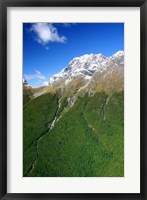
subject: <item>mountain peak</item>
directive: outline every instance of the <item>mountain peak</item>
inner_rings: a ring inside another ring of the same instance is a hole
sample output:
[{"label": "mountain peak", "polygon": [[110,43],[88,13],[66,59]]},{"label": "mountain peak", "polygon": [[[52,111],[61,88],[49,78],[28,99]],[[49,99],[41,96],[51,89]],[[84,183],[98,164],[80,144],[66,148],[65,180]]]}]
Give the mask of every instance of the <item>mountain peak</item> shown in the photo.
[{"label": "mountain peak", "polygon": [[98,54],[85,54],[81,56],[73,58],[66,67],[62,69],[59,73],[54,75],[54,76],[49,79],[49,85],[58,85],[56,84],[62,85],[62,83],[66,84],[72,80],[73,78],[78,77],[83,78],[87,80],[91,79],[92,75],[97,71],[101,72],[106,70],[108,68],[106,67],[115,66],[122,66],[124,65],[123,56],[124,58],[124,53],[123,51],[119,51],[109,57],[107,57],[100,53]]},{"label": "mountain peak", "polygon": [[122,50],[119,51],[112,55],[113,56],[124,56],[124,51],[120,51]]}]

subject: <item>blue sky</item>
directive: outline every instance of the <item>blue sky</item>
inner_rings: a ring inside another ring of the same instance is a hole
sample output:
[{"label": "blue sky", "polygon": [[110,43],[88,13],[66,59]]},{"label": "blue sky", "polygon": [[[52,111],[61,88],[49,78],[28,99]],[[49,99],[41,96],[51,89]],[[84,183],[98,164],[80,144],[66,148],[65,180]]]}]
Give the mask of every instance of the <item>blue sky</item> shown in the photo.
[{"label": "blue sky", "polygon": [[55,74],[59,72],[65,67],[66,67],[71,60],[75,57],[83,55],[92,53],[96,54],[101,53],[106,56],[110,56],[120,50],[124,50],[124,23],[70,23],[72,24],[64,23],[52,23],[54,24],[46,23],[24,23],[23,26],[23,75],[24,77],[32,87],[38,87],[43,85],[47,83],[48,79]]}]

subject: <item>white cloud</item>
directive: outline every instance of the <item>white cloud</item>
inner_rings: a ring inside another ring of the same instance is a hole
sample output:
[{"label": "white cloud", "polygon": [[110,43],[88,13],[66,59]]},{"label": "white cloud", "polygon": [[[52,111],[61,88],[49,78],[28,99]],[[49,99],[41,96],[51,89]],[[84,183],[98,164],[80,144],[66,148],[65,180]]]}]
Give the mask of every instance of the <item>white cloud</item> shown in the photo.
[{"label": "white cloud", "polygon": [[36,74],[41,75],[41,72],[39,70],[35,70]]},{"label": "white cloud", "polygon": [[31,30],[32,31],[36,34],[36,38],[35,39],[40,43],[45,45],[46,44],[50,42],[59,42],[64,43],[66,41],[66,37],[64,36],[60,36],[58,32],[56,27],[51,24],[47,23],[36,23],[32,25]]},{"label": "white cloud", "polygon": [[48,81],[44,81],[43,84],[44,86],[48,86]]},{"label": "white cloud", "polygon": [[36,77],[37,78],[43,80],[41,79],[46,79],[45,76],[42,75],[40,71],[36,70],[35,69],[36,75],[35,73]]},{"label": "white cloud", "polygon": [[24,79],[28,80],[37,79],[43,80],[46,79],[45,76],[42,75],[40,71],[36,70],[35,69],[35,73],[30,75],[28,74],[24,74]]},{"label": "white cloud", "polygon": [[34,79],[34,75],[32,75],[24,74],[24,79],[26,80],[30,80]]}]

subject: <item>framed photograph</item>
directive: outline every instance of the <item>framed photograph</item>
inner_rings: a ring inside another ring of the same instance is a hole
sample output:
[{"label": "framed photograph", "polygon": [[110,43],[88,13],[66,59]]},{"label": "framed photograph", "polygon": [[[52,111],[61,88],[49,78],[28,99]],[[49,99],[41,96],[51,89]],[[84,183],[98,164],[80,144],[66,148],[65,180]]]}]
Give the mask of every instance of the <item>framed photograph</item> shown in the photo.
[{"label": "framed photograph", "polygon": [[0,58],[1,62],[0,73],[0,108],[1,112],[0,131],[1,150],[0,155],[0,171],[1,175],[0,194],[1,199],[62,199],[66,198],[71,199],[90,198],[105,199],[147,199],[146,184],[147,179],[146,120],[146,103],[147,99],[146,92],[146,22],[147,2],[134,0],[109,1],[101,0],[92,1],[88,0],[84,1],[23,0],[19,1],[8,0],[0,3],[1,12],[0,23],[0,44]]}]

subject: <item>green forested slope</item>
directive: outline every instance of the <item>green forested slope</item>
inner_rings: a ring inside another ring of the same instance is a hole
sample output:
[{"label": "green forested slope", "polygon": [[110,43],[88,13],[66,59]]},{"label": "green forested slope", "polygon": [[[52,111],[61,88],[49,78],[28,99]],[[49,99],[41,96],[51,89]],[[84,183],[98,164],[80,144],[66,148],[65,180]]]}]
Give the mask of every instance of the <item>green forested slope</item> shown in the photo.
[{"label": "green forested slope", "polygon": [[[124,176],[124,111],[124,101],[123,92],[109,94],[103,93],[97,93],[91,97],[87,94],[83,97],[79,97],[74,106],[69,109],[66,98],[60,100],[60,108],[57,96],[49,94],[43,95],[29,102],[24,110],[24,176],[37,176],[39,177],[44,176],[57,177],[59,176],[64,177],[69,176],[84,177],[105,176],[103,177],[116,176]],[[58,119],[51,130],[50,126],[54,118],[56,114]],[[38,139],[43,132],[44,136]]]},{"label": "green forested slope", "polygon": [[23,125],[24,123],[23,130],[23,141],[24,161],[24,176],[25,174],[26,176],[30,169],[32,164],[36,158],[37,156],[37,149],[36,149],[39,138],[47,132],[52,121],[55,115],[57,108],[57,97],[53,95],[48,94],[44,95],[43,95],[38,98],[34,99],[29,102],[24,106],[23,119]]},{"label": "green forested slope", "polygon": [[27,87],[23,86],[23,104],[25,107],[25,104],[29,102],[31,99],[33,92],[32,94],[32,89]]}]

